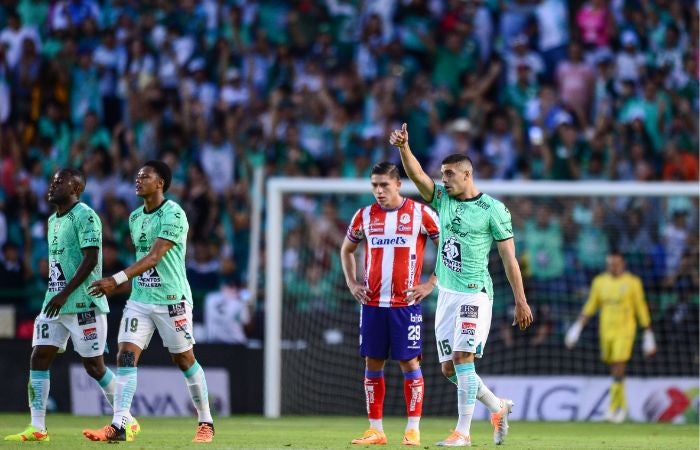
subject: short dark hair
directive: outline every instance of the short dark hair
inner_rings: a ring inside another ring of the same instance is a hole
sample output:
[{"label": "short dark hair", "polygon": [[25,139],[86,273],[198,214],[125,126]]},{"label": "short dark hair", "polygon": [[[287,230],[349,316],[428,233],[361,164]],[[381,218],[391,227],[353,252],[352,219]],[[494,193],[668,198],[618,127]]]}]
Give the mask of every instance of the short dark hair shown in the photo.
[{"label": "short dark hair", "polygon": [[449,155],[443,159],[441,164],[456,164],[468,162],[473,168],[473,163],[470,157],[466,155],[458,153],[453,154]]},{"label": "short dark hair", "polygon": [[388,175],[392,178],[400,180],[400,173],[396,165],[390,162],[382,162],[375,164],[372,168],[370,175]]},{"label": "short dark hair", "polygon": [[624,254],[617,248],[613,248],[609,250],[607,255],[610,256],[615,257],[619,257],[623,259],[624,259]]},{"label": "short dark hair", "polygon": [[163,189],[163,193],[167,192],[171,184],[172,178],[172,173],[170,167],[165,163],[161,161],[157,160],[148,160],[144,165],[152,168],[164,181]]},{"label": "short dark hair", "polygon": [[58,171],[68,176],[79,183],[80,187],[80,193],[82,193],[85,188],[86,184],[86,178],[84,174],[81,170],[75,168],[67,167],[68,168],[63,168]]}]

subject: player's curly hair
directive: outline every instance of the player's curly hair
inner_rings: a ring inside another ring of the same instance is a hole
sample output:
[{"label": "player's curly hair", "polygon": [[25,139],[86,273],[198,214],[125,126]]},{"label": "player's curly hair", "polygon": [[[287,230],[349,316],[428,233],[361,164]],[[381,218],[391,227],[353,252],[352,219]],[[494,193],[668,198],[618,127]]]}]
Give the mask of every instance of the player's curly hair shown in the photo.
[{"label": "player's curly hair", "polygon": [[172,173],[170,167],[165,163],[161,161],[157,160],[149,160],[142,166],[146,167],[146,166],[150,167],[162,178],[164,182],[163,189],[163,193],[167,192],[171,184],[172,178]]}]

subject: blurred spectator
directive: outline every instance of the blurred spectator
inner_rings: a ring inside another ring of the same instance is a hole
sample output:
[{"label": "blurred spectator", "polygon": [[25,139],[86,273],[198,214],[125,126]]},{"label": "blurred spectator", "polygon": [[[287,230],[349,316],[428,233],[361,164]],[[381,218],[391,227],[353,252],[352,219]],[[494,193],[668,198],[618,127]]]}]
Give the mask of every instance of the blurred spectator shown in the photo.
[{"label": "blurred spectator", "polygon": [[253,303],[249,293],[236,273],[225,276],[220,288],[207,294],[204,300],[204,323],[207,334],[205,342],[236,344],[246,344],[253,325]]},{"label": "blurred spectator", "polygon": [[[441,158],[456,151],[472,157],[478,177],[487,179],[677,181],[698,180],[698,5],[692,2],[627,2],[544,0],[462,1],[409,0],[296,2],[191,0],[175,2],[143,2],[108,0],[0,1],[0,243],[14,245],[34,268],[44,242],[38,237],[48,215],[44,197],[45,179],[59,166],[81,167],[90,178],[86,199],[103,217],[105,241],[115,240],[119,259],[131,259],[128,218],[135,204],[133,173],[147,159],[164,159],[174,171],[170,195],[181,201],[190,221],[190,267],[208,267],[210,262],[246,275],[250,245],[253,172],[259,167],[265,176],[364,177],[375,160],[392,160],[398,156],[385,142],[388,131],[408,121],[415,152],[430,174],[438,178]],[[692,242],[697,204],[683,206],[690,213],[683,226],[648,221],[655,213],[618,197],[614,208],[605,203],[605,227],[593,221],[595,206],[584,206],[586,217],[572,220],[573,202],[543,213],[553,225],[537,225],[531,213],[521,247],[531,259],[535,288],[562,265],[596,266],[596,246],[616,240],[629,251],[639,249],[629,263],[645,267],[639,274],[654,281],[649,291],[662,293],[664,276],[677,281],[684,256],[680,249]],[[333,308],[322,302],[337,287],[336,219],[351,214],[356,195],[321,200],[298,196],[284,204],[296,213],[285,216],[285,279],[319,296],[312,299],[293,293],[290,298],[306,311]],[[195,257],[196,242],[213,240],[224,244],[209,249],[206,258]],[[209,280],[201,286],[208,292],[217,284]],[[307,272],[309,260],[321,268]],[[42,282],[34,272],[28,284]]]}]

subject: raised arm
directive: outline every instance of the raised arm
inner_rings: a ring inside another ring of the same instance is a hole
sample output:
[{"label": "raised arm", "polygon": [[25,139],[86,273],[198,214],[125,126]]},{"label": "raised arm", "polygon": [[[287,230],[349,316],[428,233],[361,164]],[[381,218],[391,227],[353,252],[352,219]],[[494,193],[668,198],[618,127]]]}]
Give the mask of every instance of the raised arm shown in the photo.
[{"label": "raised arm", "polygon": [[404,123],[401,130],[394,130],[389,138],[390,144],[399,148],[403,166],[408,176],[416,185],[422,197],[425,201],[430,202],[433,196],[435,185],[431,177],[425,173],[420,164],[413,154],[408,143],[407,123]]}]

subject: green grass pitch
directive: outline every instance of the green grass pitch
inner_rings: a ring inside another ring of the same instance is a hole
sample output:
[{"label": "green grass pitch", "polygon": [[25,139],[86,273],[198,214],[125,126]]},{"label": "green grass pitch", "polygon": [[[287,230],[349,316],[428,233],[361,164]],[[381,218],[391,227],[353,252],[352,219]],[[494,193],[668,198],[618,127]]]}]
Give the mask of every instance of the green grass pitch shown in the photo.
[{"label": "green grass pitch", "polygon": [[[113,444],[90,442],[81,435],[82,428],[97,428],[107,423],[109,419],[105,417],[79,417],[62,414],[48,414],[47,421],[51,443],[13,443],[0,441],[0,448],[37,448],[66,449],[93,448],[108,445],[110,450],[127,447],[133,449],[176,449],[193,448],[226,449],[355,449],[372,447],[349,445],[350,440],[361,435],[368,424],[364,417],[287,417],[272,420],[256,416],[240,416],[216,419],[216,440],[211,444],[191,444],[196,424],[195,418],[141,418],[142,431],[135,442]],[[619,425],[603,423],[511,422],[510,433],[504,445],[498,447],[492,443],[490,423],[476,421],[472,426],[473,448],[524,449],[700,449],[699,425],[683,425],[627,423]],[[434,444],[448,435],[457,418],[450,417],[426,417],[421,420],[421,449],[438,448]],[[389,444],[380,448],[391,449],[408,448],[400,444],[405,423],[405,418],[392,417],[384,419]],[[23,414],[0,414],[0,436],[23,430],[29,420],[29,413]]]}]

